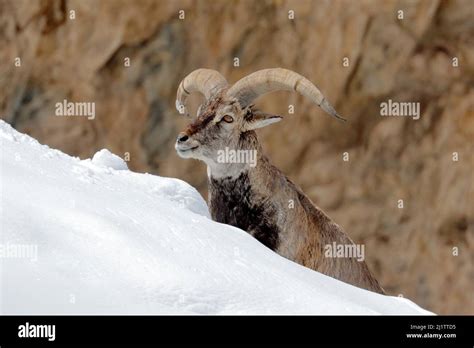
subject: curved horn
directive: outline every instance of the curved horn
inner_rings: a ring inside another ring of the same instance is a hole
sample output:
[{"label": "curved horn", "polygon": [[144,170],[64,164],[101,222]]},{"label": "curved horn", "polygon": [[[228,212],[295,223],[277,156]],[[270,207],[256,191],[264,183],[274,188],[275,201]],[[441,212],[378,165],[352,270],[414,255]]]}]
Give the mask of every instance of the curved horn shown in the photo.
[{"label": "curved horn", "polygon": [[317,87],[307,79],[297,73],[290,70],[279,68],[266,69],[255,72],[237,81],[227,92],[227,97],[235,97],[240,102],[242,109],[251,104],[253,100],[262,95],[271,92],[279,90],[284,90],[289,91],[294,90],[300,94],[310,99],[330,115],[344,121],[347,121],[339,115]]},{"label": "curved horn", "polygon": [[179,85],[177,92],[176,107],[181,114],[187,114],[186,105],[186,100],[189,95],[194,92],[200,92],[208,99],[214,94],[222,88],[228,85],[226,79],[217,71],[210,69],[197,69],[186,76]]}]

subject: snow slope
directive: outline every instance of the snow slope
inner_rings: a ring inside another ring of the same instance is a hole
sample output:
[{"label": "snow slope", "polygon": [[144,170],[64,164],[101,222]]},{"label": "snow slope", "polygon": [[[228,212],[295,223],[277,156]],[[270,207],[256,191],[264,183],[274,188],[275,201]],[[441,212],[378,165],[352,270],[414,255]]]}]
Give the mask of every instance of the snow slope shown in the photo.
[{"label": "snow slope", "polygon": [[[211,220],[204,200],[194,188],[180,180],[130,172],[125,162],[105,149],[99,152],[92,159],[82,161],[40,144],[35,140],[12,129],[7,123],[0,121],[1,167],[0,242],[2,246],[0,296],[0,312],[8,314],[111,313],[158,314],[184,313],[229,314],[257,313],[358,314],[429,314],[407,299],[379,295],[343,283],[298,265],[275,254],[243,231]],[[29,252],[18,257],[15,253],[21,246],[30,247]]]}]

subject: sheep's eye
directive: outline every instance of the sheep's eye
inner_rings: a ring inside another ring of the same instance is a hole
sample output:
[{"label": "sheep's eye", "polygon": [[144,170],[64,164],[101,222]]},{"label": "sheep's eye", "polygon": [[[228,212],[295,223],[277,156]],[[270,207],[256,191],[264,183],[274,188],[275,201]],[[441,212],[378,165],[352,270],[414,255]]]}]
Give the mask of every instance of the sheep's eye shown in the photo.
[{"label": "sheep's eye", "polygon": [[233,117],[229,115],[226,115],[221,119],[228,123],[232,123],[234,121]]}]

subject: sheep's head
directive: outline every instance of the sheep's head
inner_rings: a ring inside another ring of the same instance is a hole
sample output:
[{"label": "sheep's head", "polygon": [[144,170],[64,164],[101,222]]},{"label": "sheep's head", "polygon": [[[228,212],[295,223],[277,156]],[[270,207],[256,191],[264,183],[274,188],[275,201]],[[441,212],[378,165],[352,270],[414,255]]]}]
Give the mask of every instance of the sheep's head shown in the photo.
[{"label": "sheep's head", "polygon": [[192,158],[199,159],[211,165],[217,161],[218,155],[218,151],[226,148],[236,150],[242,148],[243,133],[262,127],[281,120],[281,116],[268,115],[256,110],[251,105],[242,109],[238,101],[234,99],[226,99],[224,95],[224,91],[221,92],[207,100],[199,108],[196,117],[179,135],[175,147],[180,157],[187,158]]},{"label": "sheep's head", "polygon": [[327,101],[318,89],[308,80],[296,73],[288,70],[278,68],[258,71],[240,80],[230,88],[222,75],[216,71],[207,69],[199,69],[192,72],[180,83],[177,94],[176,107],[180,113],[188,115],[186,107],[187,96],[194,92],[201,92],[205,97],[205,101],[198,109],[196,117],[186,129],[178,135],[175,147],[179,155],[184,158],[195,158],[203,161],[210,165],[217,162],[218,151],[225,148],[234,149],[240,149],[242,134],[271,124],[280,121],[282,117],[263,113],[254,109],[251,103],[259,96],[277,90],[294,90],[309,98],[331,115],[338,118],[342,119]]}]

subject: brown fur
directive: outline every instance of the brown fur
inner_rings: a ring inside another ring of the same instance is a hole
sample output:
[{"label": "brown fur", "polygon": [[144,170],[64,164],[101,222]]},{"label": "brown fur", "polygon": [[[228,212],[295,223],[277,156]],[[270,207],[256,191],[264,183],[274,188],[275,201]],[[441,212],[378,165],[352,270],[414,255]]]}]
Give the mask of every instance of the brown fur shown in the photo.
[{"label": "brown fur", "polygon": [[[354,244],[338,225],[331,220],[322,210],[315,206],[307,196],[263,155],[261,147],[251,125],[265,118],[255,116],[257,111],[250,107],[241,110],[240,105],[233,100],[225,100],[220,95],[206,102],[195,121],[183,132],[190,137],[185,144],[177,143],[178,152],[182,157],[202,159],[209,167],[209,209],[214,220],[236,226],[245,230],[277,253],[300,264],[345,282],[379,293],[384,292],[363,261],[348,257],[338,258],[325,257],[324,247],[334,242],[338,244]],[[237,150],[257,150],[257,165],[253,167],[243,164],[216,163],[217,151],[226,147]],[[221,119],[225,114],[234,116],[234,122],[226,125]],[[290,207],[290,202],[294,202],[294,207]],[[186,150],[192,147],[191,151]]]}]

